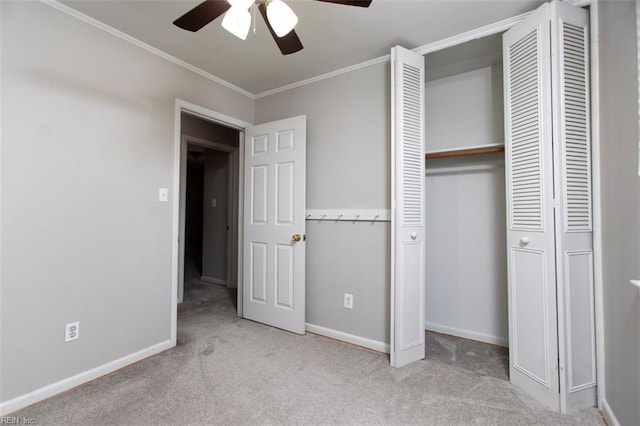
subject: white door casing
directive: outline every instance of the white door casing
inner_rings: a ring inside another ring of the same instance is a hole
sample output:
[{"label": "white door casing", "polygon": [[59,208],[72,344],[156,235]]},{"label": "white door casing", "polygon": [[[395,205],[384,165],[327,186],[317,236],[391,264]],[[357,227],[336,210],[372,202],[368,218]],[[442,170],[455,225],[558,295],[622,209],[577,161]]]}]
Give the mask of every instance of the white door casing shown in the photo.
[{"label": "white door casing", "polygon": [[424,56],[396,45],[391,52],[392,145],[391,150],[392,183],[391,258],[391,366],[400,367],[425,357],[425,331],[424,327],[425,285],[425,225],[424,198],[425,194],[424,143],[424,87],[425,75]]},{"label": "white door casing", "polygon": [[299,116],[287,119],[246,128],[245,133],[244,165],[243,242],[243,314],[245,318],[301,334],[305,333],[305,230],[306,116]]},{"label": "white door casing", "polygon": [[541,7],[506,33],[503,38],[505,90],[506,178],[508,205],[507,243],[509,252],[508,261],[510,368],[511,381],[552,409],[568,412],[594,406],[596,378],[594,312],[589,97],[588,11],[555,1]]},{"label": "white door casing", "polygon": [[559,394],[557,329],[553,173],[551,79],[550,50],[550,5],[546,3],[503,35],[503,56],[505,88],[505,143],[507,211],[508,289],[509,310],[510,380],[553,410],[559,410]]}]

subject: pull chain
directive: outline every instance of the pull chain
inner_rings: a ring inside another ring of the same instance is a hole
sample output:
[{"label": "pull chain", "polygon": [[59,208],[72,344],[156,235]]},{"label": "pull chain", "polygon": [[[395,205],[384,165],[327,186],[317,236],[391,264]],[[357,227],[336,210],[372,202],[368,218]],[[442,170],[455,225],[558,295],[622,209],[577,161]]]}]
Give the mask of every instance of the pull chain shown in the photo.
[{"label": "pull chain", "polygon": [[255,39],[256,33],[256,8],[257,6],[255,2],[253,4],[253,17],[252,21],[253,27],[253,35]]}]

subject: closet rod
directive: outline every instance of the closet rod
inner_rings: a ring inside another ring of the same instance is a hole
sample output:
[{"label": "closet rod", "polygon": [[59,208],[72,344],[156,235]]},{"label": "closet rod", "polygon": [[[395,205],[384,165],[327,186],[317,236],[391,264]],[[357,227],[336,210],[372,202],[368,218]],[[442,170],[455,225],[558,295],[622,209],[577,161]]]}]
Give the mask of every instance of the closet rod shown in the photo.
[{"label": "closet rod", "polygon": [[489,153],[504,152],[504,148],[503,144],[498,146],[493,146],[483,147],[464,149],[426,153],[425,155],[425,159],[431,159],[453,157],[472,155],[484,154]]}]

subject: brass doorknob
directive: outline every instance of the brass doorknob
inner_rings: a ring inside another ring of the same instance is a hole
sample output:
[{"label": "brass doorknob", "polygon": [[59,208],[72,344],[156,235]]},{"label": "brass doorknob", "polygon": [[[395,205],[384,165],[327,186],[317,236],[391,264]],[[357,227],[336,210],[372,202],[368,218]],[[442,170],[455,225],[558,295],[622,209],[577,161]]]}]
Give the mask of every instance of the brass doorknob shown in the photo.
[{"label": "brass doorknob", "polygon": [[302,237],[300,234],[294,234],[292,237],[293,241],[297,242],[301,241]]}]

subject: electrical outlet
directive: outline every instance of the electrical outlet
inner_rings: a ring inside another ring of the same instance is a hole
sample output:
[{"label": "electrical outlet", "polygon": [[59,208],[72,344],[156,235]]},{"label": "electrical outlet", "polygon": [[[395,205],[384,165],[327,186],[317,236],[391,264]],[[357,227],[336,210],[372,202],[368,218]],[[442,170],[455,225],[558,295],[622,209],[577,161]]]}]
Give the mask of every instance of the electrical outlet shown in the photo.
[{"label": "electrical outlet", "polygon": [[79,338],[79,321],[69,323],[65,325],[65,342],[69,342],[75,340]]},{"label": "electrical outlet", "polygon": [[349,309],[353,309],[353,300],[354,296],[352,294],[346,293],[344,295],[344,308]]}]

